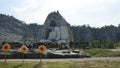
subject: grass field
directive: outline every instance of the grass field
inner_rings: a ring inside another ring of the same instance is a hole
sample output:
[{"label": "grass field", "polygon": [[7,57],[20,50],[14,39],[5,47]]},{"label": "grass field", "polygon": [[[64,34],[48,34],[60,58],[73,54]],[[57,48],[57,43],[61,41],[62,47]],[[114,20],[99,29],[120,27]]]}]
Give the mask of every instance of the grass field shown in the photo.
[{"label": "grass field", "polygon": [[120,56],[120,51],[113,51],[105,49],[84,49],[83,51],[87,52],[88,53],[92,56],[97,57],[116,57]]},{"label": "grass field", "polygon": [[15,62],[10,62],[10,61],[5,64],[4,62],[0,62],[0,68],[120,68],[120,60],[114,61],[116,60],[106,60],[104,61],[101,60],[97,61],[73,61],[59,62],[43,62],[41,67],[39,64],[39,62],[33,62],[35,61],[27,62],[27,61],[22,64],[21,62],[18,62],[16,61],[17,62],[13,61]]}]

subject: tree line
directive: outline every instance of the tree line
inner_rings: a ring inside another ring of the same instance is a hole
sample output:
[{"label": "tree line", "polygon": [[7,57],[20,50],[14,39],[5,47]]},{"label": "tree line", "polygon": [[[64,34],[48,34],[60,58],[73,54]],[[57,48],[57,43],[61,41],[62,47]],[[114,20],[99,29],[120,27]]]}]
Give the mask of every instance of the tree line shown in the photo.
[{"label": "tree line", "polygon": [[108,26],[104,26],[100,28],[94,27],[92,27],[88,25],[83,25],[81,26],[71,26],[72,31],[74,36],[74,41],[77,42],[83,43],[81,42],[86,43],[88,43],[89,47],[94,48],[114,48],[116,45],[117,43],[117,47],[120,41],[120,25],[116,26],[112,25]]}]

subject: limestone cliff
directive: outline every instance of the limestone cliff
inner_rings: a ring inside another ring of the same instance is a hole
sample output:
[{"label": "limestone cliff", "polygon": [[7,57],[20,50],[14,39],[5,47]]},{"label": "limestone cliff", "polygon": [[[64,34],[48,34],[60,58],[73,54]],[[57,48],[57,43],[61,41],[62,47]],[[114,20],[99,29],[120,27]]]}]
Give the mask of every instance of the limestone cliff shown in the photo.
[{"label": "limestone cliff", "polygon": [[14,42],[20,42],[27,43],[36,42],[37,40],[37,43],[39,39],[40,41],[41,32],[40,34],[41,30],[42,25],[38,25],[34,23],[32,24],[25,24],[24,22],[17,19],[12,16],[7,15],[3,14],[0,14],[0,45],[3,41]]},{"label": "limestone cliff", "polygon": [[62,17],[60,13],[57,11],[58,12],[53,12],[48,15],[46,19],[44,24],[42,33],[41,40],[45,40],[56,41],[61,41],[68,42],[73,41],[73,35],[70,29],[70,24],[68,24],[66,20]]}]

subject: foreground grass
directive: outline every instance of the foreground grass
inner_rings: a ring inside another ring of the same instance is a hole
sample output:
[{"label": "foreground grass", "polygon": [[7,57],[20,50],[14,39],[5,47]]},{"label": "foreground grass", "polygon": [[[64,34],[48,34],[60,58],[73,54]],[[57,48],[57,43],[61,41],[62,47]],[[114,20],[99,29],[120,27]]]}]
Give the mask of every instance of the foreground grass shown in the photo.
[{"label": "foreground grass", "polygon": [[27,62],[23,63],[19,62],[11,62],[3,63],[5,62],[0,62],[0,68],[33,68],[34,65],[38,63],[34,62]]},{"label": "foreground grass", "polygon": [[120,56],[120,51],[113,51],[105,49],[84,49],[84,51],[88,53],[92,56],[97,57],[116,57]]},{"label": "foreground grass", "polygon": [[4,62],[0,62],[0,68],[116,68],[120,68],[120,60],[115,61],[113,60],[107,60],[103,61],[99,60],[100,61],[73,61],[59,62],[44,62],[42,63],[42,67],[39,66],[41,65],[37,64],[40,62],[36,62],[30,61],[32,62],[26,62],[23,64],[20,63],[22,62],[8,62],[5,64]]}]

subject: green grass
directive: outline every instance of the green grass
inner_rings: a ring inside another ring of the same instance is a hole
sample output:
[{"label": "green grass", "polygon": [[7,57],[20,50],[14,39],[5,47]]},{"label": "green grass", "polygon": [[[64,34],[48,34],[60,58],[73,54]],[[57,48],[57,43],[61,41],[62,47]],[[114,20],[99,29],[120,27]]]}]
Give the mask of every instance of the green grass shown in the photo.
[{"label": "green grass", "polygon": [[87,61],[79,62],[80,66],[80,68],[120,68],[120,61],[113,61],[107,60],[103,61],[97,60],[99,61]]},{"label": "green grass", "polygon": [[41,67],[40,66],[38,63],[40,62],[36,62],[30,61],[32,62],[26,62],[23,64],[20,63],[22,62],[8,62],[5,64],[4,62],[0,62],[0,68],[116,68],[120,68],[120,60],[115,61],[113,60],[109,60],[101,61],[103,60],[99,60],[95,61],[68,61],[64,62],[66,61],[62,62],[43,62]]},{"label": "green grass", "polygon": [[49,62],[47,63],[46,63],[48,67],[49,68],[79,68],[79,65],[73,62]]},{"label": "green grass", "polygon": [[11,62],[3,63],[5,62],[0,62],[0,68],[31,68],[37,63],[35,62],[27,62],[23,63],[19,62]]},{"label": "green grass", "polygon": [[85,49],[84,51],[95,57],[115,57],[120,56],[120,51],[113,51],[105,49]]}]

